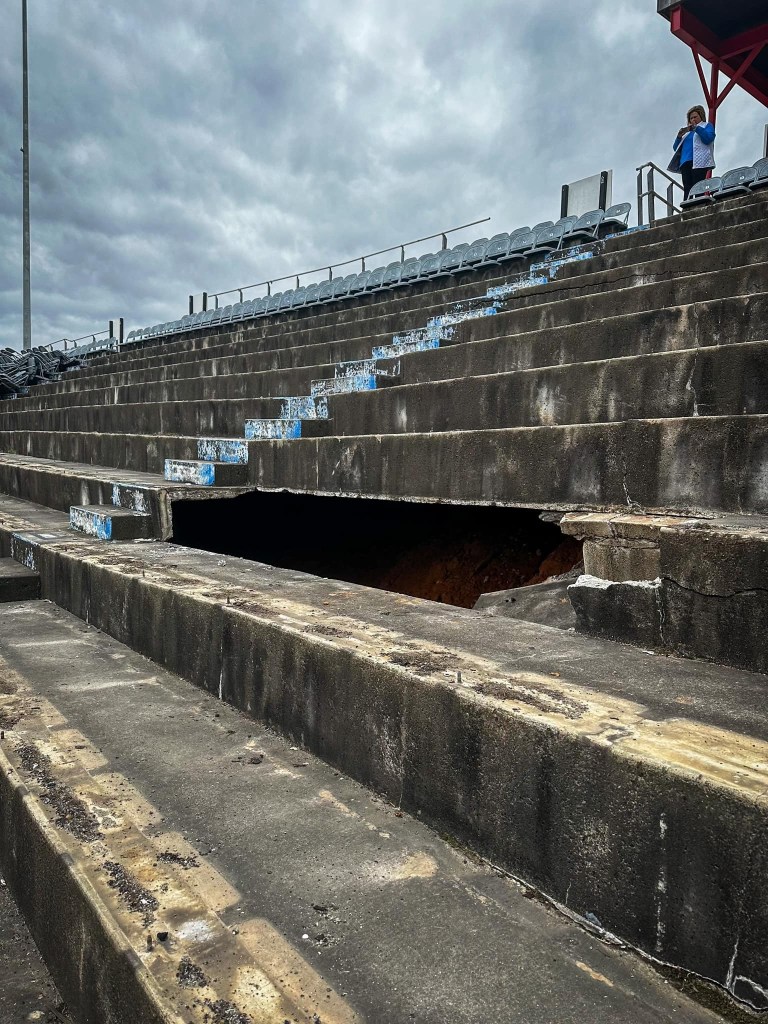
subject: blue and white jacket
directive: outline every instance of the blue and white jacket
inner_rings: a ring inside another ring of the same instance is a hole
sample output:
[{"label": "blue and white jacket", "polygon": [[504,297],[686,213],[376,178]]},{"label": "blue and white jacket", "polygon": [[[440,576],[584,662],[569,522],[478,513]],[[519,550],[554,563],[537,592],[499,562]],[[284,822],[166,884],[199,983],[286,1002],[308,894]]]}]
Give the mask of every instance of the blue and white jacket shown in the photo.
[{"label": "blue and white jacket", "polygon": [[675,153],[667,170],[679,173],[682,164],[691,163],[694,169],[709,169],[715,166],[714,152],[715,130],[710,123],[701,123],[681,138],[676,135],[673,146]]}]

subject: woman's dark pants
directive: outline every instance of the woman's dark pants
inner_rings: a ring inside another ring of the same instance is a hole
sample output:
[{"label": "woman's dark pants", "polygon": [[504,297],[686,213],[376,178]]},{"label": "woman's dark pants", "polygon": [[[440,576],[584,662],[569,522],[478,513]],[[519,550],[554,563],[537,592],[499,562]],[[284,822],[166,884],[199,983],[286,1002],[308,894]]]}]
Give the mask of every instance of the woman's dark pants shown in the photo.
[{"label": "woman's dark pants", "polygon": [[707,177],[708,169],[693,169],[693,162],[686,162],[680,166],[684,190],[684,199],[688,198],[690,191],[693,186]]}]

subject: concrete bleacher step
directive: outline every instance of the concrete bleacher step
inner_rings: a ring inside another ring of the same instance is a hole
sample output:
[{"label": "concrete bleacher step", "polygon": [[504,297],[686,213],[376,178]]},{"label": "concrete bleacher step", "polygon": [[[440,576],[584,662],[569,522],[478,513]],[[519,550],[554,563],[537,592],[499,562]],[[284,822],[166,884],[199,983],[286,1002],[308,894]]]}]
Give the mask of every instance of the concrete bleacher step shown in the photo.
[{"label": "concrete bleacher step", "polygon": [[153,537],[152,519],[150,515],[108,505],[91,505],[87,506],[72,506],[70,510],[70,526],[74,531],[105,541],[115,541],[145,539]]},{"label": "concrete bleacher step", "polygon": [[568,588],[580,632],[647,648],[768,673],[768,648],[764,628],[768,620],[768,516],[736,515],[697,517],[650,516],[630,512],[610,515],[594,513],[568,513],[560,524],[563,532],[583,539],[584,574]]},{"label": "concrete bleacher step", "polygon": [[247,440],[289,440],[304,437],[312,437],[325,436],[332,432],[331,422],[329,418],[312,417],[304,419],[277,418],[265,419],[250,418],[245,420],[244,429],[244,435]]},{"label": "concrete bleacher step", "polygon": [[[419,820],[296,745],[60,609],[42,603],[13,606],[0,621],[0,645],[10,677],[0,693],[0,716],[9,723],[0,753],[0,866],[75,1020],[212,1024],[404,1024],[408,1022],[558,1022],[609,1020],[614,1024],[715,1024],[718,1010],[738,1010],[715,986],[697,981],[706,1009],[629,951],[604,941],[597,927],[435,834]],[[66,796],[78,817],[58,815],[49,791]],[[57,647],[56,672],[51,672],[51,648],[38,645],[42,634]]]},{"label": "concrete bleacher step", "polygon": [[2,557],[0,561],[0,603],[34,600],[40,597],[40,574],[9,557]]},{"label": "concrete bleacher step", "polygon": [[353,373],[328,378],[311,380],[311,397],[316,398],[359,391],[370,391],[397,383],[399,379],[399,373],[378,370],[370,373]]},{"label": "concrete bleacher step", "polygon": [[[768,735],[763,676],[649,654],[551,628],[503,619],[229,558],[154,542],[135,547],[130,559],[85,537],[75,548],[55,538],[38,542],[43,596],[251,716],[282,731],[293,745],[319,752],[344,775],[359,778],[388,799],[518,876],[579,917],[599,924],[656,959],[709,978],[762,1009],[768,984],[768,868],[763,840],[768,819]],[[69,703],[48,721],[68,721],[103,701],[105,723],[114,724],[137,757],[91,735],[109,767],[151,781],[152,803],[181,793],[164,770],[175,762],[185,778],[190,799],[153,809],[177,822],[192,814],[215,864],[232,864],[233,906],[253,912],[245,892],[261,898],[263,884],[243,881],[236,865],[264,864],[250,847],[250,821],[269,844],[280,829],[242,811],[265,792],[247,775],[248,801],[236,816],[241,840],[223,841],[199,806],[203,788],[223,774],[198,740],[199,770],[190,772],[188,747],[162,757],[145,745],[144,714],[160,744],[177,730],[172,687],[153,665],[144,676],[128,674],[105,692],[103,667],[94,676],[99,685],[78,687],[63,673],[44,676]],[[5,543],[24,526],[54,530],[65,517],[0,499],[0,539]],[[204,715],[198,694],[192,715],[213,725],[230,787],[234,755],[220,745],[230,725],[226,708]],[[282,770],[274,776],[306,829],[308,809]],[[360,810],[330,785],[340,821],[357,828]],[[327,805],[327,784],[317,785],[308,806]],[[291,906],[289,935],[308,931]],[[183,714],[177,728],[188,743],[193,735]],[[296,861],[291,859],[286,883],[297,886]],[[494,958],[493,992],[505,983]],[[374,860],[386,862],[392,832]],[[320,858],[324,878],[346,874],[328,870],[326,856]],[[123,702],[135,699],[141,727]],[[492,938],[498,926],[470,930]],[[269,870],[279,872],[282,855],[270,859]],[[319,884],[315,869],[309,869],[310,886]],[[372,915],[368,928],[391,914]],[[308,864],[305,844],[294,850]],[[78,659],[63,660],[75,672]],[[721,841],[724,820],[730,841]]]},{"label": "concrete bleacher step", "polygon": [[247,481],[248,466],[241,462],[229,461],[195,460],[182,460],[166,459],[164,465],[164,480],[171,482],[189,484],[201,487],[228,487],[244,485]]}]

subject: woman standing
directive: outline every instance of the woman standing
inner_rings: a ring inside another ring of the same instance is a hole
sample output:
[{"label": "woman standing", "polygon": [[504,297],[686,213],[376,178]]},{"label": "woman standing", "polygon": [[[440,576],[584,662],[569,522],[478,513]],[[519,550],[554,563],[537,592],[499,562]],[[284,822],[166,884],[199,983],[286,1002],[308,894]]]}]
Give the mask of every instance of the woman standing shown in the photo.
[{"label": "woman standing", "polygon": [[715,166],[714,153],[715,128],[706,121],[705,109],[701,106],[694,106],[688,111],[687,126],[680,129],[674,141],[674,155],[667,170],[682,174],[685,200],[687,198],[693,185],[705,179],[709,170]]}]

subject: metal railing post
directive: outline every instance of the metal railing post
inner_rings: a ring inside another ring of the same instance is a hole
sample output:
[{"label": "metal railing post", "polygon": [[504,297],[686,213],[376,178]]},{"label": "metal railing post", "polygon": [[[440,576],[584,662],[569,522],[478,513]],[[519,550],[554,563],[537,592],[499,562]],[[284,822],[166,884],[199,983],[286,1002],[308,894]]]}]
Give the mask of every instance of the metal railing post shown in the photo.
[{"label": "metal railing post", "polygon": [[447,237],[446,233],[442,233],[441,235],[442,243],[442,247],[441,245],[442,250],[446,250],[448,246],[447,245]]},{"label": "metal railing post", "polygon": [[651,227],[655,226],[655,196],[654,177],[653,166],[649,166],[647,174],[648,200],[649,218],[649,223]]},{"label": "metal railing post", "polygon": [[637,192],[638,214],[638,226],[643,224],[643,175],[643,167],[638,168],[637,179]]}]

